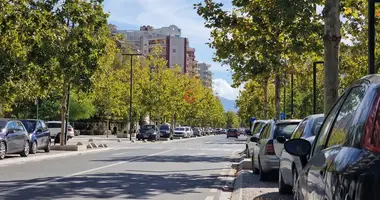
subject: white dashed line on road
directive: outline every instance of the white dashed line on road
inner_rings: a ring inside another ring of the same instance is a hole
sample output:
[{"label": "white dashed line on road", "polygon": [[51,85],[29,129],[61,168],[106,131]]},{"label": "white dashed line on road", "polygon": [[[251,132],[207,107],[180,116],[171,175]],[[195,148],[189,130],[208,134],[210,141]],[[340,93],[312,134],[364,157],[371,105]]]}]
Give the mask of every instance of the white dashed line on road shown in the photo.
[{"label": "white dashed line on road", "polygon": [[213,200],[214,198],[214,196],[208,196],[204,199],[207,200]]}]

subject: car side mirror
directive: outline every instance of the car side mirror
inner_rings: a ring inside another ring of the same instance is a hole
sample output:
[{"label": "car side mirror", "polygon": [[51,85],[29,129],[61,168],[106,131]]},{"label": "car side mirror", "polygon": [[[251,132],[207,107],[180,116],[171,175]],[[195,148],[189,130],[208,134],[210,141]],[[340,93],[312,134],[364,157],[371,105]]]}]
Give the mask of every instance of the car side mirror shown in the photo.
[{"label": "car side mirror", "polygon": [[276,139],[278,143],[284,144],[286,142],[286,138],[283,136],[278,136]]},{"label": "car side mirror", "polygon": [[289,140],[284,143],[284,147],[286,151],[287,152],[292,155],[300,157],[301,162],[302,166],[305,166],[307,162],[307,157],[310,153],[311,149],[311,145],[309,141],[302,139],[293,139]]},{"label": "car side mirror", "polygon": [[258,138],[254,136],[250,138],[250,141],[253,142],[258,142]]}]

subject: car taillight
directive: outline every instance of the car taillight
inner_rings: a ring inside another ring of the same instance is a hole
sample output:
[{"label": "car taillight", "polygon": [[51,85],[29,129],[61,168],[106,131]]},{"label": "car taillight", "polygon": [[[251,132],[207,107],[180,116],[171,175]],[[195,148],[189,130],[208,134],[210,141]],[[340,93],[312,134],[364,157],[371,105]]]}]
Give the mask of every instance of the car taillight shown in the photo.
[{"label": "car taillight", "polygon": [[362,148],[364,148],[368,150],[373,151],[377,153],[380,153],[380,111],[379,107],[380,101],[380,94],[377,94],[375,98],[370,111],[366,122],[364,128],[364,134],[362,140]]},{"label": "car taillight", "polygon": [[266,145],[265,148],[265,155],[275,155],[274,145],[273,144],[273,140],[269,140]]},{"label": "car taillight", "polygon": [[73,129],[72,128],[68,128],[68,131],[73,131]]}]

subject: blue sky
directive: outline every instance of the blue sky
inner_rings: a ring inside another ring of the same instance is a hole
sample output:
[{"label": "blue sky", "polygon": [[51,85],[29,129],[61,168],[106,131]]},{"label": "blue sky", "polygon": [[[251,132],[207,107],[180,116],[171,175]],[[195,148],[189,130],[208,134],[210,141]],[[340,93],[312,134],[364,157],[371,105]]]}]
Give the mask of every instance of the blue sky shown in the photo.
[{"label": "blue sky", "polygon": [[[199,61],[211,64],[211,70],[213,74],[213,86],[214,90],[218,95],[231,100],[235,100],[241,88],[237,89],[231,88],[230,84],[232,83],[231,74],[228,70],[228,66],[222,66],[218,63],[212,61],[214,50],[208,47],[206,43],[209,39],[209,30],[203,26],[204,20],[196,14],[196,10],[192,8],[194,3],[198,3],[202,0],[106,0],[104,3],[104,10],[110,13],[109,23],[115,24],[120,30],[138,30],[141,25],[150,25],[157,28],[174,24],[175,25],[182,29],[182,37],[186,37],[190,40],[190,45],[196,49],[196,59]],[[230,0],[217,0],[220,2],[225,3],[226,7],[230,9]]]}]

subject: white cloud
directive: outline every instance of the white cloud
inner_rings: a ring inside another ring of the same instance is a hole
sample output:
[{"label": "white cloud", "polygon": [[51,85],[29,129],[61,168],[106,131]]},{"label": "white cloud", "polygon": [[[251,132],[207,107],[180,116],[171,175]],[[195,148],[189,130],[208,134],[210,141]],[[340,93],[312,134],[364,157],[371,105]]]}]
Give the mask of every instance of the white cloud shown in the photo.
[{"label": "white cloud", "polygon": [[242,85],[238,88],[233,88],[226,80],[222,79],[214,79],[213,82],[213,89],[214,93],[221,97],[231,100],[236,100],[240,92],[244,87],[244,85]]}]

